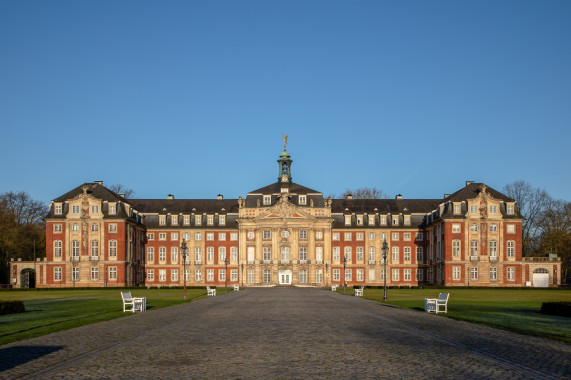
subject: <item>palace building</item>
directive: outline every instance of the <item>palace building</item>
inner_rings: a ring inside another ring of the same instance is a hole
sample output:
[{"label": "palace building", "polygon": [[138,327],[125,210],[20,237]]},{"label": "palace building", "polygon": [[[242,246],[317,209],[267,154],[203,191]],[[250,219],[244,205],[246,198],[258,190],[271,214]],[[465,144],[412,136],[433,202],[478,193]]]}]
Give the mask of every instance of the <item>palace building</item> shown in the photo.
[{"label": "palace building", "polygon": [[517,209],[515,201],[482,183],[467,182],[461,189],[440,199],[406,199],[399,195],[394,199],[331,199],[316,191],[292,181],[292,160],[285,148],[278,158],[278,181],[235,199],[176,199],[171,194],[165,199],[129,199],[106,188],[101,181],[86,183],[53,200],[46,218],[46,258],[38,263],[11,261],[13,286],[22,286],[21,273],[25,268],[35,268],[38,287],[80,287],[181,286],[185,283],[190,286],[262,286],[285,285],[308,286],[354,285],[381,286],[385,281],[390,286],[538,286],[559,285],[560,261],[522,258],[522,218]]}]

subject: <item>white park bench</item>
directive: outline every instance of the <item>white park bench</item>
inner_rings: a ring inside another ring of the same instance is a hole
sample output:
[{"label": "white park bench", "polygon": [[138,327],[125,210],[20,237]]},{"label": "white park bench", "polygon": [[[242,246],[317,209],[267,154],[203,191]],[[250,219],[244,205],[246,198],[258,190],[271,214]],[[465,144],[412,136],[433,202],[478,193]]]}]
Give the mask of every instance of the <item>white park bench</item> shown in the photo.
[{"label": "white park bench", "polygon": [[336,292],[338,285],[331,285],[331,291]]},{"label": "white park bench", "polygon": [[239,285],[233,285],[233,290],[236,292],[238,292],[240,289]]},{"label": "white park bench", "polygon": [[[425,298],[425,311],[427,312],[442,313],[447,313],[447,304],[449,297],[449,293],[440,293],[438,298],[436,299],[431,299]],[[443,311],[442,309],[443,306]]]},{"label": "white park bench", "polygon": [[355,291],[355,296],[363,296],[363,294],[364,286],[362,286],[359,288],[354,289]]},{"label": "white park bench", "polygon": [[210,288],[210,286],[207,286],[207,296],[216,296],[216,288]]},{"label": "white park bench", "polygon": [[123,303],[123,312],[129,311],[133,313],[137,311],[146,311],[146,298],[144,297],[133,298],[130,292],[121,292]]}]

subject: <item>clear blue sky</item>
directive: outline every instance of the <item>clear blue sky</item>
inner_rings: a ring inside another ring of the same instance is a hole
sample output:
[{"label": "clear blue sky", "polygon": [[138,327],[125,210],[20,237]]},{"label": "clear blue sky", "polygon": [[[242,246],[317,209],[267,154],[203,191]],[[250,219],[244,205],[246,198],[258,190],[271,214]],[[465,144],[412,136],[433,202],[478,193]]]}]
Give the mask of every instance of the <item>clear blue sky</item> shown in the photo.
[{"label": "clear blue sky", "polygon": [[571,1],[102,1],[0,1],[0,192],[24,190],[36,199],[48,202],[84,182],[102,179],[106,184],[121,183],[134,189],[138,198],[165,198],[170,192],[178,198],[215,198],[218,193],[232,199],[277,180],[277,158],[283,147],[282,133],[288,134],[294,181],[327,194],[340,193],[347,187],[375,186],[392,196],[400,192],[406,198],[438,198],[461,188],[466,180],[480,181],[499,190],[507,183],[522,179],[547,190],[553,197],[571,200]]}]

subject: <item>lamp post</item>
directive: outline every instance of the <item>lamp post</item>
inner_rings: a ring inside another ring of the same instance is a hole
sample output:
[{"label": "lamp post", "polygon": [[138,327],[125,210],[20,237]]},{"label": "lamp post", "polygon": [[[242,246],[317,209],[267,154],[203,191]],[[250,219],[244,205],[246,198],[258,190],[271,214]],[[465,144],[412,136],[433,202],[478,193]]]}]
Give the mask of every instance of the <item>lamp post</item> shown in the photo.
[{"label": "lamp post", "polygon": [[385,239],[382,245],[382,251],[384,267],[384,301],[388,300],[387,299],[387,288],[386,284],[387,276],[386,266],[388,249],[388,245]]},{"label": "lamp post", "polygon": [[224,260],[225,266],[225,295],[227,292],[227,285],[228,279],[227,281],[228,273],[228,257],[226,256]]},{"label": "lamp post", "polygon": [[186,259],[188,255],[187,250],[187,245],[185,240],[184,238],[181,244],[181,253],[183,260],[183,273],[184,293],[184,300],[187,300],[186,289]]},{"label": "lamp post", "polygon": [[344,268],[343,276],[344,282],[344,295],[346,292],[346,284],[347,286],[346,279],[346,266],[347,258],[344,254],[343,262]]},{"label": "lamp post", "polygon": [[244,264],[242,262],[241,267],[241,279],[242,285],[241,283],[242,288],[244,286],[243,275],[244,268]]}]

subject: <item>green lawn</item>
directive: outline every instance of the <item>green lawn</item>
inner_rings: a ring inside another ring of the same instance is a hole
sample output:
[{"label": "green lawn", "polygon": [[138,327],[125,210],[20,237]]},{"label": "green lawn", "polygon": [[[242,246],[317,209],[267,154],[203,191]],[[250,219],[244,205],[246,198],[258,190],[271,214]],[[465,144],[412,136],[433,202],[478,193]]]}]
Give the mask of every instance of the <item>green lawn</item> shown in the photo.
[{"label": "green lawn", "polygon": [[[448,304],[448,313],[440,315],[455,319],[491,326],[524,334],[562,341],[571,344],[571,318],[546,315],[540,313],[540,309],[543,302],[556,301],[571,301],[571,290],[553,289],[488,289],[466,288],[464,289],[388,289],[386,303],[400,307],[424,311],[424,298],[437,298],[439,293],[450,293]],[[383,289],[365,289],[363,297],[383,302]],[[337,290],[343,292],[342,288]]]},{"label": "green lawn", "polygon": [[[63,290],[10,290],[0,291],[0,300],[19,300],[24,301],[26,313],[20,314],[0,315],[0,345],[15,341],[26,339],[97,322],[108,320],[131,315],[122,311],[121,289]],[[129,289],[134,297],[147,297],[147,311],[178,304],[183,303],[183,289]],[[206,297],[206,289],[187,289],[188,302],[199,298]]]}]

